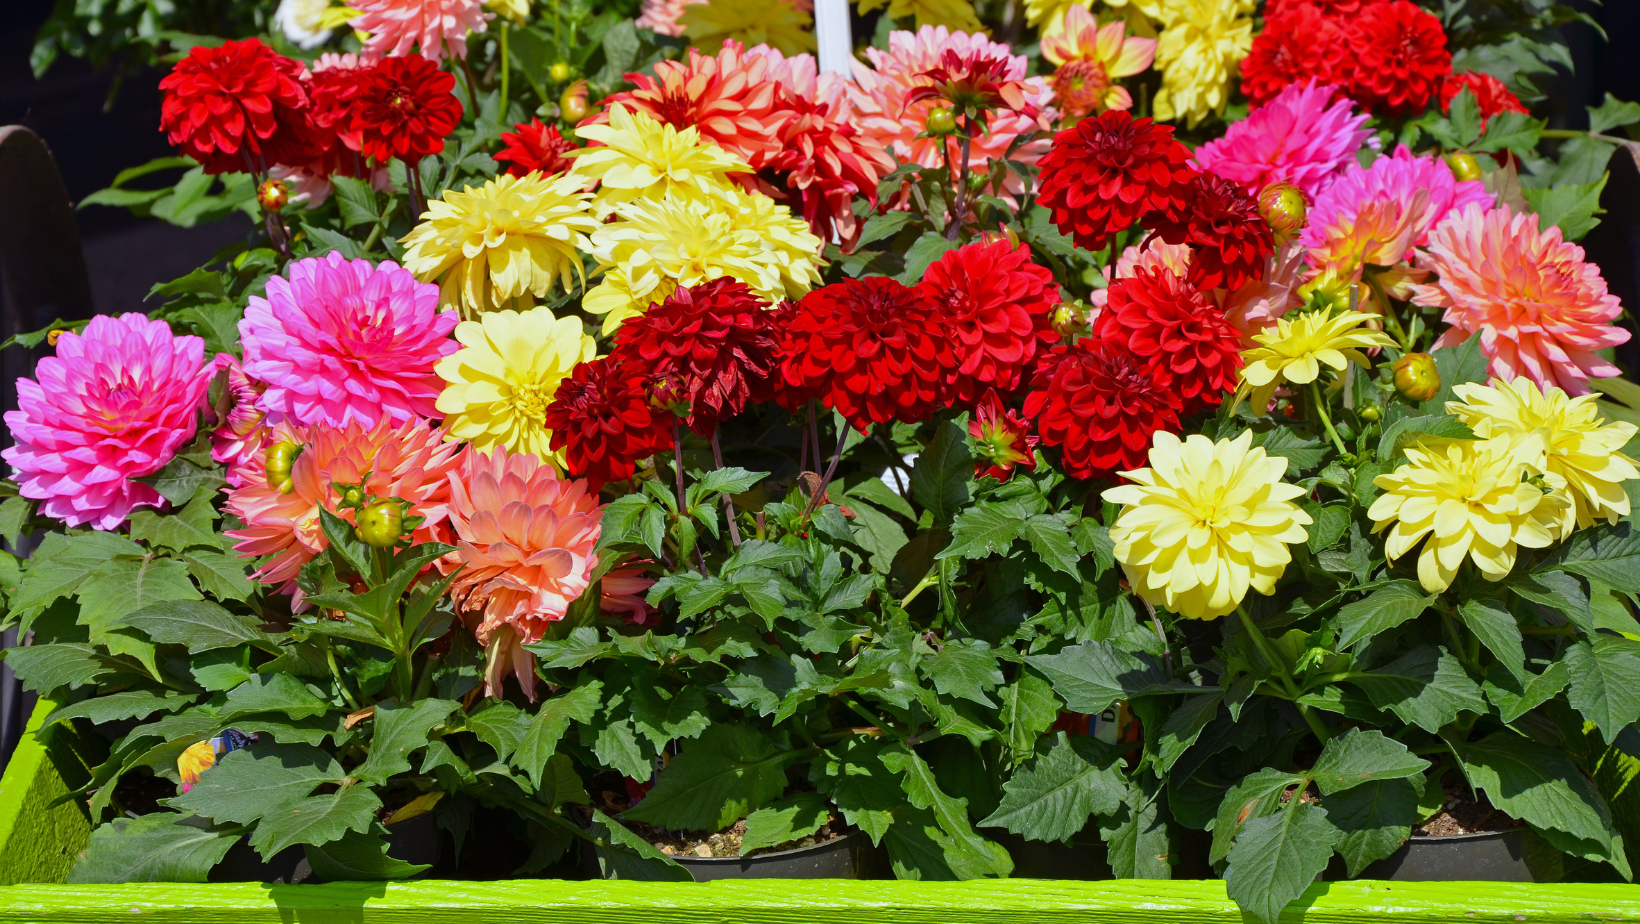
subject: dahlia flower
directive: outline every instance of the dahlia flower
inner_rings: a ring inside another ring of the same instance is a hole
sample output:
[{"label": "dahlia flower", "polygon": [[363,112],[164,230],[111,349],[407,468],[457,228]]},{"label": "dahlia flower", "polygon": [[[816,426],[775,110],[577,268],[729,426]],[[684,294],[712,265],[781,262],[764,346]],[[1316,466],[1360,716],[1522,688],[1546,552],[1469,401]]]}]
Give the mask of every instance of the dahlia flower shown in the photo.
[{"label": "dahlia flower", "polygon": [[243,466],[244,482],[230,492],[224,509],[244,522],[242,527],[225,532],[242,558],[270,557],[252,577],[294,595],[297,607],[302,603],[296,579],[302,566],[329,547],[320,522],[321,508],[352,522],[354,509],[338,510],[341,497],[331,484],[363,484],[364,492],[379,498],[399,497],[411,504],[410,514],[426,518],[411,536],[414,542],[446,541],[449,537],[446,521],[448,495],[446,475],[458,462],[459,443],[441,441],[441,433],[419,419],[396,424],[385,417],[372,428],[353,423],[341,428],[321,424],[293,430],[290,437],[302,448],[291,468],[288,494],[271,484],[260,454]]},{"label": "dahlia flower", "polygon": [[646,379],[619,356],[607,356],[580,363],[560,385],[546,412],[545,425],[552,431],[552,448],[562,456],[566,470],[586,478],[593,491],[607,483],[632,477],[636,462],[672,447],[675,418],[670,411],[658,410],[650,403]]},{"label": "dahlia flower", "polygon": [[530,12],[531,0],[484,0],[484,8],[512,21],[521,27],[527,22]]},{"label": "dahlia flower", "polygon": [[727,187],[734,180],[729,174],[749,172],[747,164],[718,146],[702,140],[699,130],[691,126],[681,130],[617,103],[609,107],[607,123],[580,125],[575,134],[598,145],[574,151],[571,173],[585,187],[596,181],[598,186],[592,201],[597,219],[604,220],[619,206],[635,200],[719,200],[731,197]]},{"label": "dahlia flower", "polygon": [[1222,113],[1229,100],[1231,83],[1238,64],[1250,50],[1252,38],[1252,20],[1241,14],[1251,12],[1250,3],[1221,0],[1169,0],[1168,6],[1173,15],[1158,38],[1155,65],[1162,73],[1162,85],[1153,102],[1153,111],[1157,119],[1164,121],[1184,120],[1192,128],[1211,114]]},{"label": "dahlia flower", "polygon": [[1451,70],[1451,58],[1441,20],[1409,0],[1389,0],[1365,6],[1358,14],[1346,20],[1346,46],[1350,63],[1345,72],[1347,92],[1371,113],[1385,116],[1420,112],[1440,91]]},{"label": "dahlia flower", "polygon": [[861,433],[872,425],[897,419],[906,422],[925,420],[934,411],[958,365],[940,308],[917,291],[884,276],[845,280],[810,292],[786,322],[782,347],[785,400],[812,398],[837,411]]},{"label": "dahlia flower", "polygon": [[1562,538],[1576,528],[1585,528],[1602,519],[1610,525],[1629,515],[1632,508],[1623,483],[1640,477],[1635,461],[1620,451],[1636,434],[1637,426],[1624,422],[1607,423],[1600,415],[1596,395],[1588,394],[1572,398],[1554,385],[1543,389],[1523,377],[1507,383],[1493,378],[1485,385],[1463,382],[1452,389],[1461,401],[1449,401],[1445,408],[1482,438],[1508,437],[1537,455],[1528,461],[1536,470],[1563,478],[1572,503],[1563,509],[1559,532]]},{"label": "dahlia flower", "polygon": [[913,22],[920,28],[937,27],[976,33],[982,32],[984,27],[978,19],[970,0],[862,0],[857,9],[863,14],[883,7],[885,17],[896,22]]},{"label": "dahlia flower", "polygon": [[1483,129],[1491,116],[1508,111],[1527,115],[1529,111],[1524,105],[1501,81],[1489,74],[1477,71],[1449,74],[1442,85],[1440,92],[1442,114],[1449,114],[1452,101],[1464,90],[1470,91],[1475,97],[1481,116]]},{"label": "dahlia flower", "polygon": [[1004,406],[996,392],[990,390],[977,405],[969,424],[969,432],[974,441],[977,456],[974,477],[978,479],[989,476],[1001,481],[1007,481],[1016,467],[1033,472],[1036,467],[1036,459],[1033,451],[1040,439],[1029,431],[1029,426],[1020,414]]},{"label": "dahlia flower", "polygon": [[1253,39],[1248,56],[1240,63],[1241,89],[1254,107],[1263,106],[1293,84],[1313,82],[1328,86],[1342,84],[1348,76],[1348,47],[1344,20],[1327,15],[1312,5],[1298,5],[1279,10],[1275,4],[1267,6],[1264,30]]},{"label": "dahlia flower", "polygon": [[553,468],[528,453],[511,454],[499,447],[488,454],[470,451],[448,474],[449,524],[455,535],[461,569],[448,591],[457,611],[486,650],[486,695],[500,697],[506,672],[510,668],[526,696],[533,702],[535,685],[534,656],[521,647],[540,640],[551,623],[563,620],[571,603],[587,590],[599,559],[595,549],[600,533],[600,504],[584,481],[563,479]]},{"label": "dahlia flower", "polygon": [[955,113],[964,114],[984,124],[991,112],[999,110],[1019,112],[1032,117],[1039,115],[1037,107],[1026,98],[1029,88],[1023,80],[1011,73],[1011,56],[1008,51],[981,47],[972,47],[964,51],[946,47],[934,66],[921,73],[930,83],[915,87],[907,97],[907,102],[939,100],[948,105]]},{"label": "dahlia flower", "polygon": [[1447,590],[1466,557],[1475,563],[1484,578],[1494,582],[1502,580],[1513,568],[1519,548],[1544,549],[1556,541],[1562,508],[1569,503],[1560,488],[1563,484],[1557,476],[1543,475],[1556,490],[1545,490],[1522,477],[1529,472],[1526,460],[1531,454],[1509,437],[1480,440],[1451,440],[1431,447],[1422,443],[1403,449],[1409,464],[1373,479],[1381,493],[1368,512],[1377,533],[1386,529],[1385,556],[1392,563],[1423,542],[1417,568],[1420,584],[1432,594]]},{"label": "dahlia flower", "polygon": [[199,163],[206,173],[263,173],[274,163],[300,164],[310,159],[313,153],[307,141],[306,111],[310,103],[301,83],[302,65],[276,53],[256,38],[227,42],[215,48],[197,44],[158,84],[162,94],[160,126],[172,146]]},{"label": "dahlia flower", "polygon": [[1134,120],[1126,111],[1112,111],[1084,120],[1054,136],[1052,147],[1041,159],[1040,203],[1051,210],[1053,221],[1061,233],[1071,236],[1077,245],[1089,251],[1103,250],[1111,236],[1133,226],[1149,211],[1182,212],[1187,205],[1195,172],[1187,165],[1191,153],[1173,137],[1172,128],[1144,119]]},{"label": "dahlia flower", "polygon": [[[1270,328],[1292,305],[1304,265],[1305,251],[1291,243],[1279,247],[1267,260],[1259,278],[1247,282],[1234,291],[1219,289],[1201,293],[1206,300],[1220,309],[1226,321],[1241,334],[1243,349],[1255,346],[1252,335]],[[1192,254],[1190,246],[1169,244],[1155,236],[1146,239],[1144,246],[1130,245],[1117,260],[1113,269],[1106,274],[1112,288],[1120,280],[1135,276],[1144,271],[1165,271],[1183,279],[1187,275]],[[1111,288],[1095,290],[1090,301],[1101,309],[1106,305]]]},{"label": "dahlia flower", "polygon": [[649,577],[643,562],[636,562],[611,569],[599,580],[600,602],[600,613],[619,616],[629,625],[642,627],[648,624],[657,610],[643,599],[655,582],[655,578]]},{"label": "dahlia flower", "polygon": [[418,57],[392,57],[357,72],[358,94],[351,104],[344,137],[349,146],[384,165],[395,157],[408,162],[443,151],[444,139],[459,125],[463,110],[453,93],[454,77],[426,59]]},{"label": "dahlia flower", "polygon": [[615,350],[626,363],[626,368],[647,383],[663,378],[674,380],[688,406],[686,422],[696,433],[709,437],[722,421],[738,414],[750,403],[769,399],[769,379],[780,371],[780,334],[766,300],[757,297],[742,281],[722,277],[696,286],[678,288],[664,301],[622,324],[617,333]]},{"label": "dahlia flower", "polygon": [[1305,488],[1281,481],[1289,463],[1284,457],[1267,455],[1263,448],[1251,446],[1252,431],[1243,431],[1237,439],[1212,441],[1200,434],[1183,440],[1165,431],[1157,433],[1148,457],[1149,467],[1120,473],[1132,482],[1104,492],[1105,501],[1124,505],[1110,531],[1115,556],[1136,594],[1185,618],[1212,619],[1234,612],[1251,590],[1269,596],[1292,558],[1287,546],[1307,541],[1311,517],[1292,502],[1308,493]]},{"label": "dahlia flower", "polygon": [[687,4],[677,20],[684,28],[684,34],[695,47],[718,48],[727,40],[753,45],[769,45],[787,54],[816,51],[812,12],[799,8],[790,0],[708,0]]},{"label": "dahlia flower", "polygon": [[634,23],[636,28],[652,30],[658,34],[674,37],[682,36],[684,28],[680,21],[684,9],[692,2],[699,2],[699,0],[642,0],[640,12]]},{"label": "dahlia flower", "polygon": [[514,176],[522,177],[533,171],[549,176],[570,170],[571,162],[565,155],[574,145],[562,136],[555,125],[543,125],[538,118],[532,118],[531,123],[514,125],[514,132],[503,132],[500,137],[504,148],[492,158],[507,165],[507,172]]},{"label": "dahlia flower", "polygon": [[430,200],[421,221],[405,238],[404,266],[425,281],[441,281],[441,306],[460,309],[466,318],[524,300],[547,297],[556,281],[568,292],[583,272],[579,251],[590,248],[587,234],[600,227],[588,210],[590,195],[583,191],[585,179],[573,176],[546,177],[534,173],[523,177],[500,175],[476,189],[467,185],[462,193],[447,189],[440,199]]},{"label": "dahlia flower", "polygon": [[39,360],[34,379],[17,379],[18,408],[3,415],[14,444],[0,454],[12,468],[21,496],[41,501],[39,512],[74,527],[88,525],[105,531],[117,528],[136,507],[164,507],[166,500],[154,489],[133,479],[159,471],[195,435],[197,413],[214,369],[204,363],[204,342],[196,336],[175,337],[166,323],[130,313],[118,317],[94,316],[81,333],[63,332],[56,343],[56,355]]},{"label": "dahlia flower", "polygon": [[1360,326],[1373,320],[1375,316],[1357,311],[1344,311],[1334,314],[1332,309],[1324,308],[1292,319],[1278,318],[1274,329],[1253,336],[1258,346],[1243,352],[1242,392],[1251,393],[1254,409],[1261,411],[1268,406],[1276,388],[1284,384],[1303,385],[1318,381],[1322,365],[1341,373],[1352,360],[1365,368],[1370,364],[1360,349],[1376,347],[1392,347],[1396,345],[1384,332]]},{"label": "dahlia flower", "polygon": [[1256,278],[1275,249],[1272,229],[1260,214],[1256,200],[1233,182],[1212,174],[1202,173],[1192,177],[1185,206],[1153,215],[1146,219],[1160,237],[1172,244],[1191,244],[1194,250],[1188,273],[1191,283],[1201,289],[1227,288],[1235,289]]},{"label": "dahlia flower", "polygon": [[1106,304],[1093,327],[1094,337],[1125,342],[1130,351],[1146,360],[1150,373],[1159,385],[1173,389],[1183,401],[1183,414],[1219,405],[1224,394],[1236,388],[1241,363],[1239,331],[1230,325],[1223,312],[1177,274],[1165,268],[1143,270],[1111,284]]},{"label": "dahlia flower", "polygon": [[333,30],[324,25],[323,15],[329,6],[329,0],[282,0],[274,13],[272,25],[281,31],[287,40],[305,51],[318,47],[329,39]]},{"label": "dahlia flower", "polygon": [[[1043,78],[1026,76],[1027,58],[1012,53],[1006,44],[991,42],[976,26],[972,32],[953,31],[942,25],[925,25],[916,32],[891,31],[887,51],[870,47],[863,50],[871,65],[853,62],[854,81],[848,87],[855,123],[866,138],[891,152],[900,163],[915,162],[928,169],[944,166],[946,154],[960,162],[960,145],[954,139],[921,138],[929,111],[939,105],[938,100],[912,100],[913,91],[933,84],[924,73],[939,66],[946,51],[967,55],[1007,56],[1008,66],[1004,77],[1024,83],[1025,101],[1039,111],[1049,108],[1053,93]],[[1048,147],[1047,138],[1035,139],[1009,153],[1016,139],[1047,127],[1047,123],[1020,112],[992,112],[984,132],[971,138],[970,157],[973,171],[983,172],[991,161],[1005,157],[1033,165]]]},{"label": "dahlia flower", "polygon": [[1133,353],[1125,342],[1083,337],[1073,344],[1054,347],[1039,363],[1023,408],[1024,417],[1034,422],[1042,444],[1060,448],[1061,469],[1071,476],[1086,479],[1102,478],[1142,465],[1155,432],[1178,430],[1182,400],[1171,388],[1160,385],[1150,373],[1148,359]]},{"label": "dahlia flower", "polygon": [[264,425],[266,413],[259,400],[267,385],[248,378],[239,362],[230,354],[219,354],[216,364],[218,371],[226,371],[227,413],[211,434],[213,460],[225,464],[227,484],[236,487],[243,481],[239,469],[264,449],[266,429]]},{"label": "dahlia flower", "polygon": [[[1399,214],[1412,216],[1410,246],[1422,246],[1428,242],[1430,231],[1452,213],[1472,203],[1491,204],[1493,198],[1480,181],[1458,181],[1443,161],[1431,156],[1416,156],[1404,145],[1399,145],[1392,155],[1376,158],[1368,168],[1353,163],[1328,187],[1315,197],[1300,243],[1307,248],[1324,248],[1336,234],[1332,229],[1349,227],[1363,208],[1374,201],[1395,202]],[[1414,201],[1420,191],[1427,191],[1427,201],[1422,209],[1414,208]],[[1410,257],[1410,252],[1404,252],[1382,266]]]},{"label": "dahlia flower", "polygon": [[439,312],[437,287],[417,283],[412,274],[388,260],[375,267],[367,260],[348,261],[334,250],[324,257],[298,260],[288,266],[288,279],[278,275],[267,280],[266,297],[252,296],[239,326],[246,374],[267,384],[261,403],[275,424],[344,426],[355,421],[368,427],[385,418],[395,423],[436,415],[434,404],[443,384],[433,370],[434,363],[457,348],[447,337],[458,321],[452,312]]},{"label": "dahlia flower", "polygon": [[1313,80],[1303,86],[1292,84],[1243,120],[1231,124],[1222,137],[1199,147],[1195,153],[1196,163],[1202,169],[1239,184],[1254,196],[1270,183],[1281,182],[1298,186],[1312,201],[1350,167],[1357,164],[1355,155],[1372,132],[1362,127],[1369,116],[1357,112],[1348,98],[1329,103],[1336,90],[1331,86],[1316,86]]},{"label": "dahlia flower", "polygon": [[484,12],[482,0],[352,0],[348,5],[360,14],[347,21],[355,30],[369,34],[362,52],[367,60],[406,57],[419,46],[420,56],[435,63],[443,58],[447,49],[452,58],[467,58],[466,37],[468,32],[483,33],[494,14]]},{"label": "dahlia flower", "polygon": [[515,453],[528,453],[558,463],[562,459],[550,451],[551,432],[544,423],[547,408],[561,383],[578,364],[592,359],[596,352],[595,340],[583,333],[580,321],[573,317],[557,318],[543,305],[523,312],[505,310],[486,313],[477,321],[463,321],[454,331],[463,348],[437,362],[436,373],[449,384],[437,398],[437,410],[445,415],[444,426],[449,439],[470,441],[478,452],[502,446]]},{"label": "dahlia flower", "polygon": [[1618,299],[1609,293],[1598,267],[1585,261],[1583,248],[1564,240],[1558,226],[1540,231],[1536,214],[1516,215],[1506,206],[1484,211],[1479,204],[1469,204],[1435,228],[1420,264],[1439,275],[1435,283],[1413,287],[1413,303],[1444,309],[1443,321],[1453,326],[1437,341],[1436,347],[1459,343],[1478,330],[1491,374],[1507,381],[1523,375],[1544,388],[1554,384],[1573,396],[1590,392],[1589,377],[1616,376],[1622,372],[1596,352],[1629,341],[1631,333],[1612,324],[1622,311]]},{"label": "dahlia flower", "polygon": [[999,241],[990,243],[977,242],[947,252],[929,266],[917,287],[922,295],[942,309],[945,324],[960,365],[951,379],[948,400],[962,407],[972,407],[989,388],[1007,394],[1017,389],[1039,350],[1061,339],[1051,325],[1053,310],[1059,299],[1058,286],[1049,270],[1032,262],[1030,247]]},{"label": "dahlia flower", "polygon": [[1156,40],[1126,35],[1126,24],[1119,19],[1100,27],[1093,15],[1081,6],[1073,3],[1063,11],[1063,30],[1056,33],[1045,33],[1041,41],[1041,54],[1055,65],[1056,69],[1049,79],[1057,106],[1063,116],[1074,119],[1109,109],[1126,110],[1132,107],[1132,98],[1126,88],[1116,83],[1117,79],[1138,74],[1149,68],[1155,56]]}]

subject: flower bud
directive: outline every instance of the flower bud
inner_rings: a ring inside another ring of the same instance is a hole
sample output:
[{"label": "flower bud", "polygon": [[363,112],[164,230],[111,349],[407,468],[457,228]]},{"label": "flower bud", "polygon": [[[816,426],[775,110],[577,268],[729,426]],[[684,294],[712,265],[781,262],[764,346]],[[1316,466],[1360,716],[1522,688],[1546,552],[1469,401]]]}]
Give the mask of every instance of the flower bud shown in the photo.
[{"label": "flower bud", "polygon": [[1393,368],[1395,385],[1400,394],[1412,400],[1421,402],[1431,400],[1440,389],[1441,381],[1433,358],[1428,353],[1409,353],[1396,362]]},{"label": "flower bud", "polygon": [[686,417],[690,411],[689,397],[682,381],[674,376],[660,376],[651,382],[648,389],[648,396],[651,406],[658,410],[667,411],[678,417]]},{"label": "flower bud", "polygon": [[944,107],[935,107],[929,111],[925,121],[925,130],[932,135],[948,135],[956,132],[956,120],[952,109]]},{"label": "flower bud", "polygon": [[358,513],[356,531],[360,539],[368,545],[379,548],[387,548],[392,546],[400,539],[403,523],[402,509],[399,502],[391,500],[376,500]]},{"label": "flower bud", "polygon": [[1483,174],[1481,167],[1475,157],[1467,151],[1457,151],[1446,156],[1446,161],[1454,176],[1461,181],[1470,181],[1479,180]]},{"label": "flower bud", "polygon": [[588,100],[586,81],[580,80],[570,85],[562,94],[559,103],[560,112],[564,120],[573,123],[577,123],[592,115],[593,109]]},{"label": "flower bud", "polygon": [[1258,198],[1260,214],[1271,228],[1278,244],[1292,240],[1305,225],[1309,201],[1300,189],[1288,183],[1272,183],[1264,187]]},{"label": "flower bud", "polygon": [[258,186],[257,199],[261,207],[267,212],[280,212],[289,201],[289,190],[282,180],[275,179],[268,179]]},{"label": "flower bud", "polygon": [[568,64],[562,61],[559,61],[552,64],[549,69],[549,76],[552,81],[556,83],[561,83],[567,81],[571,75],[571,70]]},{"label": "flower bud", "polygon": [[1369,423],[1381,420],[1382,412],[1376,405],[1368,405],[1359,409],[1357,413],[1361,420]]},{"label": "flower bud", "polygon": [[1051,326],[1062,337],[1066,339],[1088,332],[1088,316],[1082,305],[1077,302],[1061,302],[1054,309],[1051,319]]},{"label": "flower bud", "polygon": [[363,503],[364,497],[358,487],[348,488],[345,492],[343,498],[345,504],[356,507]]},{"label": "flower bud", "polygon": [[48,332],[46,339],[48,346],[55,347],[60,337],[65,331],[64,329],[53,329]]},{"label": "flower bud", "polygon": [[291,477],[294,462],[303,447],[293,442],[285,440],[274,443],[264,451],[264,463],[269,485],[284,494],[292,493],[293,487]]}]

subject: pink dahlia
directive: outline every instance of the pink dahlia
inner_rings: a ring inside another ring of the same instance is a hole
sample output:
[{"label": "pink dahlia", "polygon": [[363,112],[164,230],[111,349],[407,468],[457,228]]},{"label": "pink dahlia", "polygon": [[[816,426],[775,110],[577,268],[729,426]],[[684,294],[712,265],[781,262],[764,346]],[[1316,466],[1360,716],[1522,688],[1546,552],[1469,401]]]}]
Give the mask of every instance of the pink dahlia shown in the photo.
[{"label": "pink dahlia", "polygon": [[243,558],[271,556],[254,576],[266,584],[283,584],[282,591],[297,593],[295,578],[303,565],[329,546],[320,524],[321,507],[352,521],[354,510],[337,511],[338,495],[331,484],[363,482],[366,493],[379,498],[399,497],[412,503],[411,514],[427,518],[412,536],[416,542],[449,540],[447,473],[458,463],[458,443],[444,441],[442,432],[419,420],[395,424],[385,418],[369,429],[355,422],[341,428],[324,424],[295,429],[290,436],[301,448],[291,469],[289,494],[270,484],[260,454],[243,466],[243,483],[230,492],[226,510],[243,520],[244,526],[224,534],[240,541],[234,546]]},{"label": "pink dahlia", "polygon": [[[891,31],[887,51],[868,47],[864,52],[872,65],[853,63],[855,81],[848,87],[856,123],[864,135],[892,153],[901,163],[913,161],[930,168],[944,165],[941,143],[947,144],[954,163],[960,160],[960,147],[955,139],[917,138],[923,132],[928,111],[943,104],[939,99],[915,99],[916,91],[936,84],[926,73],[941,67],[947,50],[962,58],[985,56],[1005,58],[1007,65],[1000,77],[1023,84],[1023,101],[1036,110],[1049,109],[1054,92],[1042,77],[1026,77],[1027,59],[1021,55],[1012,55],[1008,45],[992,42],[984,35],[948,30],[945,26],[924,25],[918,32]],[[1008,154],[1016,138],[1049,127],[1047,122],[1021,111],[992,112],[987,131],[972,138],[972,169],[982,171],[991,160],[1005,157],[1033,164],[1048,150],[1051,139],[1045,135]],[[1018,182],[1010,172],[1010,182]]]},{"label": "pink dahlia", "polygon": [[252,296],[240,325],[247,374],[268,384],[261,401],[276,423],[345,425],[355,421],[368,427],[385,418],[397,423],[416,418],[439,417],[434,404],[445,383],[434,371],[434,363],[460,348],[449,335],[459,321],[455,312],[439,312],[439,286],[417,282],[413,274],[388,260],[375,267],[367,260],[348,261],[335,251],[323,257],[298,260],[289,266],[289,278],[269,278],[266,298]]},{"label": "pink dahlia", "polygon": [[80,334],[64,332],[56,343],[56,355],[39,360],[35,379],[21,378],[17,383],[19,409],[3,415],[15,443],[0,454],[11,465],[22,496],[41,501],[40,512],[73,526],[89,525],[102,530],[116,529],[136,507],[162,507],[166,502],[156,490],[133,479],[159,471],[195,434],[199,408],[213,371],[204,361],[204,341],[194,336],[175,337],[166,323],[131,312],[119,317],[95,316]]},{"label": "pink dahlia", "polygon": [[645,601],[645,594],[655,582],[644,567],[647,559],[613,568],[600,579],[600,611],[605,614],[618,615],[629,625],[642,627],[651,622],[658,609]]},{"label": "pink dahlia", "polygon": [[521,646],[540,640],[550,624],[564,618],[571,603],[588,588],[599,557],[594,550],[600,535],[600,504],[583,479],[566,480],[551,466],[526,453],[510,455],[500,446],[488,455],[470,451],[448,474],[450,524],[456,535],[461,571],[450,589],[451,598],[487,652],[486,694],[501,697],[505,672],[510,668],[528,698],[534,699],[534,656]]},{"label": "pink dahlia", "polygon": [[239,468],[263,450],[266,412],[260,401],[266,385],[249,378],[238,361],[229,354],[220,354],[215,367],[225,374],[225,400],[221,407],[227,411],[211,434],[213,460],[226,464],[229,484],[236,487],[242,482]]},{"label": "pink dahlia", "polygon": [[407,56],[417,47],[423,57],[436,62],[443,58],[447,50],[454,58],[467,58],[466,37],[469,31],[482,34],[495,14],[484,11],[482,0],[353,0],[350,7],[360,13],[348,21],[354,29],[369,34],[361,54],[368,61]]},{"label": "pink dahlia", "polygon": [[642,0],[640,13],[633,24],[640,29],[649,29],[659,34],[674,37],[681,37],[685,29],[679,19],[691,0]]},{"label": "pink dahlia", "polygon": [[1524,375],[1543,388],[1554,384],[1573,396],[1590,393],[1589,377],[1618,376],[1622,371],[1599,356],[1597,351],[1629,341],[1631,333],[1610,323],[1622,312],[1618,298],[1610,294],[1597,266],[1585,261],[1583,248],[1564,240],[1558,226],[1540,231],[1536,214],[1515,214],[1506,206],[1488,210],[1470,203],[1436,227],[1420,264],[1439,275],[1435,284],[1412,286],[1414,304],[1444,308],[1444,320],[1452,326],[1435,346],[1458,344],[1477,331],[1492,375],[1507,380]]},{"label": "pink dahlia", "polygon": [[1357,112],[1353,102],[1344,98],[1332,103],[1336,88],[1311,81],[1306,85],[1292,84],[1265,105],[1229,127],[1224,136],[1196,149],[1196,163],[1202,168],[1239,184],[1255,196],[1271,182],[1286,182],[1298,187],[1312,200],[1331,185],[1350,166],[1356,164],[1355,153],[1372,133],[1363,127],[1368,115]]},{"label": "pink dahlia", "polygon": [[1480,181],[1458,181],[1444,162],[1433,157],[1413,155],[1405,145],[1400,145],[1392,155],[1377,158],[1370,167],[1352,165],[1317,197],[1308,214],[1308,223],[1299,241],[1306,248],[1323,247],[1328,241],[1329,228],[1349,225],[1363,207],[1376,200],[1396,203],[1403,212],[1409,210],[1420,189],[1428,191],[1427,203],[1412,229],[1411,244],[1418,247],[1427,242],[1429,231],[1450,214],[1472,203],[1489,205],[1493,198]]}]

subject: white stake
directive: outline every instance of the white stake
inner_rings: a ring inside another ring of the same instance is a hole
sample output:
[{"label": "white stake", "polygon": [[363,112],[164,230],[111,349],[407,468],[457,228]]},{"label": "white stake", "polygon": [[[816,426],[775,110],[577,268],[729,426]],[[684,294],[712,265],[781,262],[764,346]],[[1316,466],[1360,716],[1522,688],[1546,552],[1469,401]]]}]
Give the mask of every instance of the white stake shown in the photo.
[{"label": "white stake", "polygon": [[851,73],[852,41],[848,0],[815,0],[814,14],[815,30],[818,47],[818,65],[820,71],[837,73],[846,77]]}]

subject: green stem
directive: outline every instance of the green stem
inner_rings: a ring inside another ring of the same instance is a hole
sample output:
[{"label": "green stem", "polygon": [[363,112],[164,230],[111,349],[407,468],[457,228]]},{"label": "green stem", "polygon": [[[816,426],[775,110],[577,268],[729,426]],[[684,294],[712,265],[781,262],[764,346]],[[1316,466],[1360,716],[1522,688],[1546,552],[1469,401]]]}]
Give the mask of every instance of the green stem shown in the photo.
[{"label": "green stem", "polygon": [[319,643],[323,650],[332,676],[344,699],[349,705],[351,711],[357,712],[361,708],[358,700],[353,696],[340,671],[334,653],[327,636],[319,635]]},{"label": "green stem", "polygon": [[865,719],[874,727],[885,733],[891,732],[890,728],[880,719],[852,698],[845,700],[845,704],[851,711]]},{"label": "green stem", "polygon": [[1410,339],[1401,324],[1387,295],[1375,273],[1368,271],[1363,271],[1363,279],[1373,291],[1385,322],[1404,352],[1412,352],[1412,346]]},{"label": "green stem", "polygon": [[500,117],[504,122],[507,118],[509,95],[510,62],[509,57],[509,35],[510,23],[504,19],[500,25],[499,43],[500,53],[500,98],[499,105]]},{"label": "green stem", "polygon": [[471,106],[471,115],[475,123],[479,117],[479,106],[476,94],[476,82],[468,61],[465,57],[459,57],[460,64],[467,88],[468,101]]},{"label": "green stem", "polygon": [[899,603],[900,608],[904,609],[923,591],[938,583],[937,567],[923,577]]},{"label": "green stem", "polygon": [[1323,424],[1325,429],[1341,456],[1348,455],[1348,451],[1330,419],[1330,414],[1318,381],[1312,381],[1309,386],[1313,404]]},{"label": "green stem", "polygon": [[1295,702],[1300,694],[1298,686],[1284,665],[1276,659],[1268,647],[1267,641],[1252,619],[1245,606],[1237,606],[1237,613],[1244,627],[1261,657],[1278,676],[1301,715],[1320,741],[1324,743],[1331,739],[1331,733],[1322,720],[1308,706]]},{"label": "green stem", "polygon": [[1545,129],[1540,132],[1540,138],[1551,139],[1573,139],[1586,137],[1618,144],[1626,143],[1629,139],[1621,138],[1597,132],[1590,131]]}]

